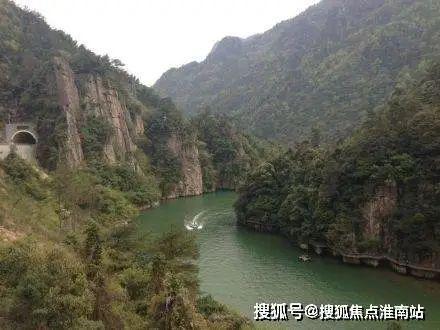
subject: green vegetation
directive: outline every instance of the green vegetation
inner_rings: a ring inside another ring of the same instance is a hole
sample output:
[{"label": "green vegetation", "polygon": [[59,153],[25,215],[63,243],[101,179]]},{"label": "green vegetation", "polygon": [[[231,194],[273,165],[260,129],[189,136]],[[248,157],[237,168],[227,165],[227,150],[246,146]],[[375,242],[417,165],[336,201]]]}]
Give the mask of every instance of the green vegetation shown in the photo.
[{"label": "green vegetation", "polygon": [[336,250],[355,253],[386,254],[401,260],[433,267],[439,267],[440,234],[440,182],[438,160],[440,142],[440,64],[433,64],[426,76],[408,83],[406,88],[397,88],[387,105],[376,114],[372,114],[359,130],[349,139],[330,150],[304,142],[282,156],[261,166],[250,176],[242,189],[236,208],[239,223],[255,227],[256,223],[264,228],[274,228],[298,243],[324,242]]},{"label": "green vegetation", "polygon": [[151,175],[147,176],[143,174],[136,173],[134,169],[130,167],[128,163],[124,165],[110,166],[102,166],[97,169],[95,173],[100,177],[100,181],[103,185],[123,192],[128,199],[134,204],[141,207],[149,207],[159,200],[160,194],[155,178]]},{"label": "green vegetation", "polygon": [[250,328],[248,321],[244,318],[235,313],[231,313],[229,309],[225,305],[221,304],[213,299],[210,295],[198,297],[197,304],[197,308],[198,312],[208,318],[212,325],[220,321],[223,328],[237,329],[241,328],[245,325]]},{"label": "green vegetation", "polygon": [[[88,320],[87,316],[92,314],[93,306],[93,295],[88,285],[83,266],[74,256],[61,246],[39,245],[29,242],[21,242],[13,246],[2,248],[0,261],[2,289],[2,313],[6,312],[11,326],[26,328],[48,327],[54,329],[88,327],[99,328],[99,323]],[[30,317],[23,318],[23,312]]]},{"label": "green vegetation", "polygon": [[89,162],[98,161],[98,162],[103,159],[104,146],[107,145],[112,134],[113,133],[112,128],[109,123],[99,118],[92,116],[85,120],[85,124],[82,130],[82,145],[84,154],[86,158]]},{"label": "green vegetation", "polygon": [[0,201],[1,227],[11,233],[0,245],[0,312],[1,316],[0,325],[1,329],[28,328],[46,328],[57,329],[74,328],[89,329],[118,328],[141,329],[150,328],[173,329],[179,328],[190,329],[211,328],[238,329],[249,324],[247,320],[231,312],[211,299],[201,304],[198,291],[197,268],[194,263],[199,253],[193,237],[181,232],[171,232],[158,239],[137,236],[133,218],[137,213],[128,193],[137,179],[123,167],[95,172],[89,169],[75,170],[60,169],[51,176],[47,176],[15,155],[11,155],[0,166]]},{"label": "green vegetation", "polygon": [[[235,188],[242,179],[250,164],[264,153],[263,144],[236,132],[228,118],[217,120],[211,117],[206,125],[202,124],[203,117],[194,122],[186,120],[170,99],[159,97],[152,89],[142,85],[137,78],[125,72],[121,61],[104,56],[97,56],[60,31],[52,30],[38,14],[17,8],[13,3],[7,0],[0,0],[0,128],[8,122],[30,121],[36,125],[39,141],[37,148],[37,160],[45,170],[54,171],[63,167],[82,166],[85,172],[90,171],[104,187],[118,190],[137,206],[147,207],[156,203],[159,199],[181,194],[182,187],[193,179],[183,166],[195,168],[202,164],[204,191],[212,191],[219,188]],[[84,157],[83,164],[71,164],[73,159],[81,158],[82,153]]]},{"label": "green vegetation", "polygon": [[239,133],[234,124],[234,120],[225,116],[214,116],[210,111],[206,111],[191,119],[194,127],[197,129],[199,139],[201,143],[199,147],[203,173],[203,180],[205,191],[211,191],[217,188],[226,189],[234,189],[242,183],[246,174],[252,167],[280,151],[278,146],[272,145],[268,143],[250,136]]},{"label": "green vegetation", "polygon": [[150,119],[146,131],[146,135],[149,143],[144,146],[144,150],[151,156],[153,165],[160,179],[159,185],[165,197],[171,192],[173,188],[182,178],[182,167],[179,146],[182,143],[187,143],[194,139],[189,134],[188,123],[185,122],[180,112],[176,109],[174,104],[168,99],[164,99],[159,102],[158,111],[155,112]]},{"label": "green vegetation", "polygon": [[258,136],[275,139],[292,144],[307,138],[314,127],[320,128],[323,142],[333,141],[347,136],[360,125],[368,111],[385,102],[392,92],[396,83],[415,71],[423,72],[428,61],[439,54],[440,3],[434,1],[416,0],[330,1],[324,0],[292,19],[281,22],[265,33],[245,39],[227,37],[217,43],[205,61],[190,63],[178,69],[171,69],[162,76],[153,87],[163,95],[171,97],[185,112],[193,114],[208,105],[215,114],[225,113],[238,119],[243,129],[250,131]]},{"label": "green vegetation", "polygon": [[198,150],[198,156],[202,170],[204,191],[213,191],[217,189],[235,189],[242,181],[252,165],[259,162],[277,152],[279,147],[256,139],[238,132],[231,118],[214,116],[207,111],[189,121],[185,120],[172,102],[166,98],[159,102],[158,108],[147,121],[146,134],[147,139],[142,146],[143,150],[151,157],[153,167],[160,180],[159,186],[165,197],[182,178],[182,154],[187,146],[196,146]]},{"label": "green vegetation", "polygon": [[[97,56],[62,32],[51,29],[38,14],[20,9],[9,0],[0,0],[0,128],[9,122],[28,121],[36,125],[38,135],[37,160],[41,168],[26,162],[13,153],[0,163],[0,329],[144,329],[149,328],[172,329],[240,329],[250,322],[211,299],[203,300],[198,291],[197,246],[192,237],[180,232],[172,232],[157,240],[137,235],[135,219],[140,209],[154,206],[180,183],[184,173],[183,160],[197,162],[198,140],[197,128],[190,122],[184,119],[171,100],[158,97],[155,92],[124,71],[122,63],[107,56]],[[82,152],[84,158],[74,165],[67,156],[74,154],[80,158]]]}]

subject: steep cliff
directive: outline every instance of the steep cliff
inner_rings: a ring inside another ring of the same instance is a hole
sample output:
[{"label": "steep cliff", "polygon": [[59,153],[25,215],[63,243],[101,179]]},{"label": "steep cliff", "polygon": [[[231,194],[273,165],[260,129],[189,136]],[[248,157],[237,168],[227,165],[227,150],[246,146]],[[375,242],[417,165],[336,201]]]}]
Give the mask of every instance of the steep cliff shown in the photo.
[{"label": "steep cliff", "polygon": [[142,149],[151,157],[152,164],[160,180],[160,186],[165,198],[172,198],[189,195],[195,195],[220,189],[236,189],[242,181],[252,162],[256,164],[266,157],[265,151],[271,148],[260,141],[254,140],[239,133],[232,128],[232,123],[225,118],[219,119],[207,113],[188,122],[169,99],[162,99],[157,106],[157,111],[153,112],[146,122],[145,130],[147,141],[142,145]]},{"label": "steep cliff", "polygon": [[65,163],[69,165],[72,169],[80,166],[84,159],[79,131],[79,124],[81,117],[80,101],[77,88],[75,84],[75,76],[67,61],[57,56],[54,60],[56,85],[58,94],[58,103],[64,114],[67,128],[65,143],[61,152],[65,159]]},{"label": "steep cliff", "polygon": [[181,170],[182,174],[180,179],[176,185],[171,190],[166,197],[169,198],[175,198],[183,196],[193,196],[200,195],[204,192],[203,190],[202,169],[200,164],[198,148],[195,142],[189,143],[183,143],[178,136],[172,135],[167,142],[167,148],[171,151],[172,155],[178,159],[181,165]]},{"label": "steep cliff", "polygon": [[[205,161],[212,158],[216,148],[212,146],[207,150],[202,150],[204,136],[199,131],[199,127],[183,118],[171,100],[162,99],[151,89],[144,86],[133,76],[124,71],[121,63],[106,56],[97,56],[60,31],[52,30],[38,14],[19,9],[9,1],[1,0],[0,15],[0,68],[3,74],[0,78],[0,126],[9,121],[16,122],[27,121],[36,125],[38,133],[37,158],[41,166],[51,171],[63,168],[75,169],[88,168],[99,174],[103,183],[127,190],[135,189],[133,182],[126,184],[127,176],[133,177],[120,169],[125,168],[145,178],[145,187],[131,198],[144,207],[153,204],[152,196],[162,195],[162,199],[196,195],[221,188],[235,188],[247,167],[236,168],[233,157],[217,168],[220,175],[214,178],[208,175],[209,168],[221,163],[222,159],[215,159],[214,163]],[[226,145],[231,144],[232,152],[247,158],[242,146],[238,141],[240,134],[223,132],[217,140]],[[205,180],[215,180],[208,190]],[[160,193],[154,191],[159,185]]]},{"label": "steep cliff", "polygon": [[390,223],[393,213],[397,211],[398,194],[397,193],[397,186],[395,182],[388,182],[386,185],[377,187],[372,198],[362,207],[362,226],[361,231],[363,239],[372,241],[383,242],[384,250],[390,253],[392,249],[392,236]]},{"label": "steep cliff", "polygon": [[[86,115],[92,115],[107,121],[112,129],[112,133],[104,148],[105,157],[108,162],[113,164],[119,161],[127,159],[131,153],[135,151],[136,147],[133,141],[133,137],[139,133],[134,129],[130,115],[123,101],[119,98],[118,93],[111,85],[109,80],[104,88],[103,80],[100,76],[88,75],[84,79],[84,83],[83,108]],[[133,131],[129,132],[129,127],[133,127]]]},{"label": "steep cliff", "polygon": [[[67,59],[57,57],[55,61],[56,65],[57,89],[59,96],[59,106],[64,110],[67,130],[65,146],[61,152],[71,168],[79,167],[85,159],[83,149],[86,142],[82,129],[88,126],[93,117],[103,122],[109,129],[108,138],[101,140],[103,161],[109,165],[115,165],[125,163],[136,168],[136,160],[134,156],[138,148],[135,142],[144,136],[144,127],[148,111],[147,107],[137,100],[135,94],[129,93],[126,89],[118,90],[112,85],[118,82],[98,74],[74,73],[71,68]],[[156,140],[158,144],[164,143],[173,157],[178,160],[180,177],[170,185],[169,191],[164,194],[164,198],[173,198],[203,194],[202,170],[199,159],[197,135],[185,140],[177,133],[173,133],[169,137]],[[136,112],[128,108],[127,102],[137,105]],[[183,120],[179,124],[182,128],[185,124]],[[149,111],[155,112],[154,107]]]}]

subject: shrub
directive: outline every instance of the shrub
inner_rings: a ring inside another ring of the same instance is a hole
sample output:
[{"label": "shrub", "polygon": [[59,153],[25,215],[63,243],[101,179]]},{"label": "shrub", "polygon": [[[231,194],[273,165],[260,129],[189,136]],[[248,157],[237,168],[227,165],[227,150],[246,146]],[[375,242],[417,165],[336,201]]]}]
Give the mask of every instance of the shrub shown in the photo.
[{"label": "shrub", "polygon": [[38,177],[38,174],[33,167],[14,153],[10,153],[7,157],[1,164],[1,165],[5,171],[9,176],[15,183],[22,183]]},{"label": "shrub", "polygon": [[[17,324],[18,328],[48,328],[57,329],[77,327],[91,315],[93,308],[93,298],[92,293],[89,289],[83,267],[77,258],[60,246],[45,245],[26,242],[22,242],[12,246],[0,248],[0,280],[5,286],[6,295],[11,297],[11,304],[7,311],[2,311]],[[94,326],[98,327],[98,322],[93,322]]]},{"label": "shrub", "polygon": [[104,147],[107,143],[113,131],[112,125],[102,118],[98,118],[93,116],[90,116],[86,118],[84,125],[81,132],[82,134],[82,142],[84,154],[87,160],[101,160],[103,153]]}]

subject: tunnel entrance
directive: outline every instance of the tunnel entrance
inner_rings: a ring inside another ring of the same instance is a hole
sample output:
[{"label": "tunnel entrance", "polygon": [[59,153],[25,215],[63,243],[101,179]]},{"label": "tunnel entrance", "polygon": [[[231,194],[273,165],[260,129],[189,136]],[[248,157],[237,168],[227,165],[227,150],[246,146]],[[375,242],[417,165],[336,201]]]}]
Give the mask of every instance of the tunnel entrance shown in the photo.
[{"label": "tunnel entrance", "polygon": [[27,131],[20,131],[16,133],[15,133],[12,138],[12,142],[15,144],[34,145],[38,142],[37,141],[33,134]]}]

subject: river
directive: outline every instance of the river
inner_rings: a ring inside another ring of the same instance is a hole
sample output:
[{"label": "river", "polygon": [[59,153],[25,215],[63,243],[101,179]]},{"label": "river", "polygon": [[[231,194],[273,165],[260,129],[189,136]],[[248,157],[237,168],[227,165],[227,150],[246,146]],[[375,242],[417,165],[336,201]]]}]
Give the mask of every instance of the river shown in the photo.
[{"label": "river", "polygon": [[[185,220],[192,219],[199,214],[198,218],[204,227],[196,233],[200,249],[199,266],[200,270],[201,290],[212,295],[216,299],[252,319],[255,302],[275,302],[282,303],[299,302],[305,304],[358,304],[366,306],[372,304],[411,305],[420,304],[426,308],[426,321],[401,322],[403,329],[440,329],[440,284],[400,275],[386,269],[375,269],[366,267],[346,265],[334,258],[313,256],[312,262],[302,263],[297,258],[303,253],[297,248],[291,246],[287,240],[276,235],[257,233],[236,226],[235,217],[232,206],[237,196],[234,192],[218,192],[197,197],[180,199],[164,203],[159,207],[143,213],[139,218],[141,231],[156,235],[174,228],[185,229]],[[267,322],[255,324],[260,328],[331,329],[386,329],[389,323],[369,321],[364,322],[305,320],[300,322],[292,321],[277,324]]]}]

